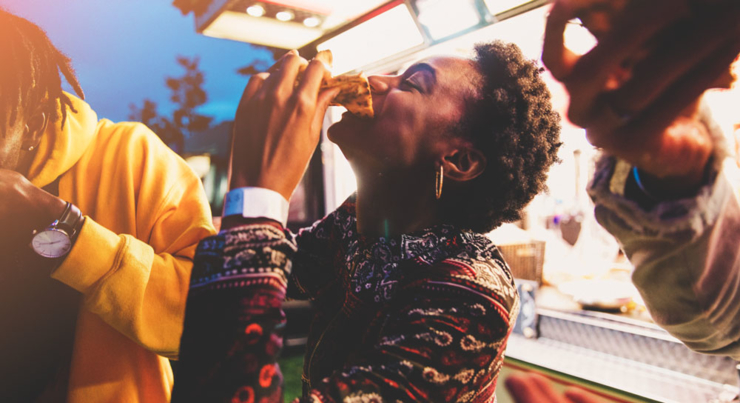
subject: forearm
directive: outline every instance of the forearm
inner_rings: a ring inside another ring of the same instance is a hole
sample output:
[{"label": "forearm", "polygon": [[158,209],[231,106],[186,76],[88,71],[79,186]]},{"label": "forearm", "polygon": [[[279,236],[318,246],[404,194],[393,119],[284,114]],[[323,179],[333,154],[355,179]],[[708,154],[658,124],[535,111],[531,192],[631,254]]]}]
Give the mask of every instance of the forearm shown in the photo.
[{"label": "forearm", "polygon": [[271,225],[250,225],[231,228],[202,241],[197,250],[188,299],[177,380],[173,394],[173,402],[231,402],[234,396],[254,397],[279,396],[282,390],[282,378],[276,365],[278,355],[282,347],[282,331],[284,315],[281,309],[287,286],[286,272],[296,247],[283,233]]},{"label": "forearm", "polygon": [[99,316],[112,327],[151,351],[173,358],[177,356],[193,255],[197,240],[211,233],[208,227],[193,227],[181,236],[191,239],[190,245],[171,253],[156,253],[151,246],[129,235],[119,235],[103,227],[88,217],[74,247],[61,265],[52,273],[52,277],[81,292],[84,296],[84,308]]},{"label": "forearm", "polygon": [[740,331],[736,330],[740,321],[740,297],[736,291],[740,282],[740,250],[736,247],[740,234],[740,206],[727,169],[718,174],[715,167],[695,197],[654,204],[650,211],[646,211],[629,198],[613,194],[608,183],[615,174],[613,165],[602,167],[589,190],[596,204],[597,220],[618,239],[635,268],[633,280],[642,295],[655,321],[693,349],[702,352],[740,356]]}]

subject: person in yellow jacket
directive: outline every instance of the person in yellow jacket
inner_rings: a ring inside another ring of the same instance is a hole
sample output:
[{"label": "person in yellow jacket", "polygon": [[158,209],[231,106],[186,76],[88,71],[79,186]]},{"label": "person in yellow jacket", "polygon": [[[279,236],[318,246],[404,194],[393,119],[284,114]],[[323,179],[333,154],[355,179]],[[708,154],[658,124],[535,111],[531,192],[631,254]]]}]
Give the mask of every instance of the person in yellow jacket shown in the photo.
[{"label": "person in yellow jacket", "polygon": [[[84,97],[67,58],[54,47],[40,27],[0,9],[0,279],[0,401],[137,402],[168,402],[174,378],[168,358],[177,358],[194,251],[199,240],[214,233],[208,203],[200,181],[187,164],[141,123],[116,123],[98,119],[96,113],[81,99],[62,91],[60,71],[80,97]],[[48,281],[76,294],[74,315],[59,321],[64,297],[56,297]],[[66,327],[72,328],[68,355],[58,353],[57,342]]]}]

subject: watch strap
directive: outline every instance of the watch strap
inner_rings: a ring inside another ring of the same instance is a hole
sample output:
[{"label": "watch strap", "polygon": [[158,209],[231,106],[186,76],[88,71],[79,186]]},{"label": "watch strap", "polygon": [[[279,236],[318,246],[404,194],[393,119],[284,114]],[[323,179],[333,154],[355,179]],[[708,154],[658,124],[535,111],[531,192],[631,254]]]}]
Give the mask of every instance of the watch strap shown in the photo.
[{"label": "watch strap", "polygon": [[247,218],[265,218],[275,220],[285,227],[288,219],[289,206],[289,202],[279,193],[269,189],[256,187],[242,187],[230,191],[226,194],[222,217],[235,216],[241,216]]},{"label": "watch strap", "polygon": [[67,201],[67,205],[63,213],[59,219],[56,223],[56,227],[63,230],[68,233],[71,239],[75,239],[76,236],[80,229],[83,219],[81,211],[73,204]]}]

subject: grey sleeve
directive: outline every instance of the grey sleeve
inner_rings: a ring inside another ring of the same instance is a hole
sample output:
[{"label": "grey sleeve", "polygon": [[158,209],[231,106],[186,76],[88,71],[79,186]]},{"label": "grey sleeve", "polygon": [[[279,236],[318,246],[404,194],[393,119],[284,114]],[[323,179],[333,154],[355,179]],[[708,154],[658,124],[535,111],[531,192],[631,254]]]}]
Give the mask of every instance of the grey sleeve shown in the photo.
[{"label": "grey sleeve", "polygon": [[596,218],[600,224],[615,236],[635,268],[632,279],[642,296],[655,322],[694,350],[704,353],[726,355],[740,360],[740,203],[737,192],[737,166],[734,160],[717,158],[707,182],[694,198],[661,203],[650,211],[643,211],[637,204],[621,195],[615,189],[623,185],[618,178],[625,170],[625,163],[609,157],[601,161],[588,191],[594,201]]}]

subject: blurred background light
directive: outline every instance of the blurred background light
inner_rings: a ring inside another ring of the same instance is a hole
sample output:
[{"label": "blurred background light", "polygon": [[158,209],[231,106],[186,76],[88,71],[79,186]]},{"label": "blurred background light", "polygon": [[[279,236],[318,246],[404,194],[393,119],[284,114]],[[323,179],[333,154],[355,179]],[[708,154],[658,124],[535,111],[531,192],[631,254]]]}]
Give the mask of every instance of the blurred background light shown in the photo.
[{"label": "blurred background light", "polygon": [[245,13],[226,11],[221,14],[202,31],[207,36],[241,41],[279,48],[287,49],[298,48],[320,37],[322,33],[321,29],[307,27],[303,24],[299,24],[282,22],[272,18],[259,18],[250,16]]},{"label": "blurred background light", "polygon": [[456,1],[446,0],[417,0],[415,3],[418,21],[427,31],[430,37],[434,40],[439,40],[464,31],[481,23],[482,19],[474,0],[460,0]]},{"label": "blurred background light", "polygon": [[409,10],[405,4],[401,4],[330,39],[317,45],[317,50],[331,49],[334,56],[334,74],[341,74],[387,58],[424,44],[424,40]]},{"label": "blurred background light", "polygon": [[567,25],[564,35],[566,47],[578,55],[582,55],[588,52],[596,45],[597,41],[595,37],[578,21],[572,22]]},{"label": "blurred background light", "polygon": [[309,17],[305,19],[304,18],[303,23],[304,25],[311,28],[319,26],[321,21],[318,18],[314,17]]},{"label": "blurred background light", "polygon": [[513,9],[525,4],[532,2],[532,0],[484,0],[487,7],[492,15],[497,15],[509,10]]},{"label": "blurred background light", "polygon": [[292,12],[288,11],[281,11],[276,14],[276,19],[277,19],[284,22],[290,21],[294,18],[294,14]]},{"label": "blurred background light", "polygon": [[253,5],[249,7],[248,7],[246,11],[250,16],[257,17],[262,17],[265,13],[265,8],[260,5]]}]

